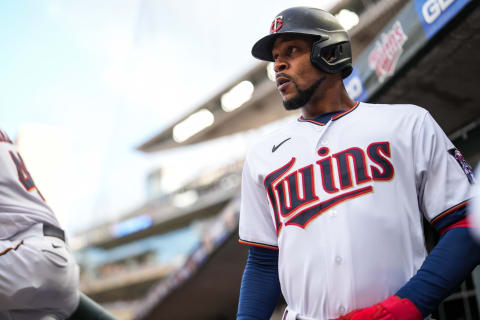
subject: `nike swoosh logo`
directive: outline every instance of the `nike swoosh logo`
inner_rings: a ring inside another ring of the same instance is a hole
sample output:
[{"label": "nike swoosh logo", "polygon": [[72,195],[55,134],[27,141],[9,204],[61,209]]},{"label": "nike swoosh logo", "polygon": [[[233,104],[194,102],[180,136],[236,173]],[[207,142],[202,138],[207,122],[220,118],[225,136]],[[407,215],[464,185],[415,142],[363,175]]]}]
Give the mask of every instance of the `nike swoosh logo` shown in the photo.
[{"label": "nike swoosh logo", "polygon": [[273,145],[272,149],[272,153],[276,151],[282,144],[291,139],[291,138],[292,137],[288,138],[282,141],[281,143],[276,146],[277,145]]},{"label": "nike swoosh logo", "polygon": [[56,249],[59,248],[63,247],[60,245],[56,246],[58,245],[52,244],[52,247]]}]

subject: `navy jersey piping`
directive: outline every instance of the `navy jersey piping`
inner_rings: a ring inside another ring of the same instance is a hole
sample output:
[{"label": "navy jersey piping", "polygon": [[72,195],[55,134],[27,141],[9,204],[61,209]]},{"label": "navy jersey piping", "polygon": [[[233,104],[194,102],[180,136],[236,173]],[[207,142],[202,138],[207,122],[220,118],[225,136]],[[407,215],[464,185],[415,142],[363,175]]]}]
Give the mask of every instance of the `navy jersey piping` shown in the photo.
[{"label": "navy jersey piping", "polygon": [[[343,112],[332,116],[331,119],[333,121],[337,120],[350,113],[355,110],[359,106],[359,102],[357,101],[356,101],[353,107]],[[307,122],[312,123],[316,125],[323,126],[327,124],[329,122],[322,122],[316,121],[313,119],[305,119],[302,114],[297,120],[300,122]]]}]

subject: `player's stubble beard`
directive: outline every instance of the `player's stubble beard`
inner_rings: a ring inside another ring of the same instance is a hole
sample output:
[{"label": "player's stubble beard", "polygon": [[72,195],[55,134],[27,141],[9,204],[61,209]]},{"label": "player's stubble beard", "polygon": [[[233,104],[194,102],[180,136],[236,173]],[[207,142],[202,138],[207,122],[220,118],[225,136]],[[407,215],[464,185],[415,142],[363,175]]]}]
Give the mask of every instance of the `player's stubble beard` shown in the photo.
[{"label": "player's stubble beard", "polygon": [[323,76],[314,83],[308,88],[304,90],[299,89],[295,81],[289,77],[290,80],[295,87],[298,93],[296,96],[288,100],[283,100],[283,104],[286,110],[295,110],[302,107],[309,102],[315,92],[320,85],[326,78],[326,76]]}]

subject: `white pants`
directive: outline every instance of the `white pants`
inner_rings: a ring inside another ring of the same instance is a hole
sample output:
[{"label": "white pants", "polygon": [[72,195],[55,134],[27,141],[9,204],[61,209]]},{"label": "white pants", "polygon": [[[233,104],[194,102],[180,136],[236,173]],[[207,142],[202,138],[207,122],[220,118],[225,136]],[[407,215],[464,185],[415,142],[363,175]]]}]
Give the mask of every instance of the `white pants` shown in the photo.
[{"label": "white pants", "polygon": [[43,224],[37,224],[7,240],[0,240],[0,320],[33,320],[45,318],[60,320],[66,319],[76,309],[79,300],[78,285],[78,267],[67,244],[59,238],[43,235]]},{"label": "white pants", "polygon": [[282,320],[316,320],[311,318],[305,317],[301,315],[297,312],[293,310],[287,306],[282,317]]},{"label": "white pants", "polygon": [[[301,315],[297,312],[291,309],[287,306],[285,309],[284,314],[283,312],[282,320],[316,320],[308,317],[305,317]],[[423,319],[426,320],[435,320],[430,315]]]}]

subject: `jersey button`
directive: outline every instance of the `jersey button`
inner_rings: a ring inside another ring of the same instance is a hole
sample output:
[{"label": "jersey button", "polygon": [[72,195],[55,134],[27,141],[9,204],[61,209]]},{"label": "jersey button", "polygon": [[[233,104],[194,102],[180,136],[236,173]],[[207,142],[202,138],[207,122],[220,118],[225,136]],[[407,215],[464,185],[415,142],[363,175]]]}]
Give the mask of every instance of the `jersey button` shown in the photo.
[{"label": "jersey button", "polygon": [[345,312],[345,310],[346,310],[344,306],[340,306],[338,309],[338,311],[342,316]]},{"label": "jersey button", "polygon": [[336,256],[335,260],[336,264],[340,265],[341,264],[343,260],[341,256]]}]

